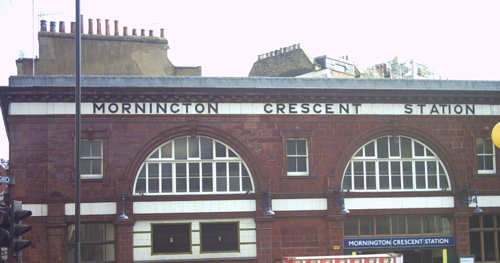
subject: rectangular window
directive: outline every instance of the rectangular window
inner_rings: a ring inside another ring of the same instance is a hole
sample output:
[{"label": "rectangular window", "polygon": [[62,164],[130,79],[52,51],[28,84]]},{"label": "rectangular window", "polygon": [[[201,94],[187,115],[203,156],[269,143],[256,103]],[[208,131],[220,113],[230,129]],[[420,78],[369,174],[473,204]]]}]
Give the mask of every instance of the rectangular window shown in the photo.
[{"label": "rectangular window", "polygon": [[470,241],[470,253],[475,255],[475,262],[480,263],[493,262],[497,262],[500,257],[500,213],[495,215],[483,215],[473,216],[469,219]]},{"label": "rectangular window", "polygon": [[235,222],[229,223],[203,223],[200,225],[201,235],[201,252],[218,252],[239,251],[239,225]]},{"label": "rectangular window", "polygon": [[[93,224],[81,224],[80,236],[81,252],[81,262],[85,263],[96,262],[114,262],[115,258],[114,232],[114,225],[105,223],[97,223]],[[75,225],[70,225],[68,229],[68,246],[67,263],[74,263],[75,239]]]},{"label": "rectangular window", "polygon": [[452,234],[452,222],[450,216],[428,215],[423,216],[417,215],[413,216],[391,216],[363,217],[354,217],[350,216],[346,217],[344,231],[344,236],[393,236],[410,235],[419,236],[423,234],[436,234],[440,235],[447,234]]},{"label": "rectangular window", "polygon": [[491,138],[476,138],[476,147],[478,174],[487,174],[496,173],[496,167],[495,148]]},{"label": "rectangular window", "polygon": [[99,140],[82,140],[80,148],[81,155],[80,167],[81,179],[98,179],[103,177],[103,141]]},{"label": "rectangular window", "polygon": [[287,138],[286,141],[287,170],[287,175],[296,176],[309,175],[308,150],[307,139],[299,139]]},{"label": "rectangular window", "polygon": [[159,254],[182,253],[191,253],[191,224],[152,224],[152,254]]}]

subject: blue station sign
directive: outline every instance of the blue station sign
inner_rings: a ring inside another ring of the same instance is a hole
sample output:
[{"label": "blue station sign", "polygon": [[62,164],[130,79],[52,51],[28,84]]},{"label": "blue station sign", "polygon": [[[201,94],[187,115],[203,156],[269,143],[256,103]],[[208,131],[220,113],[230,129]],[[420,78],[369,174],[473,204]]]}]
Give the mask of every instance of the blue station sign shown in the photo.
[{"label": "blue station sign", "polygon": [[372,248],[380,248],[403,247],[425,247],[448,246],[454,246],[455,244],[454,236],[427,236],[423,237],[388,237],[366,238],[348,238],[344,239],[344,249]]}]

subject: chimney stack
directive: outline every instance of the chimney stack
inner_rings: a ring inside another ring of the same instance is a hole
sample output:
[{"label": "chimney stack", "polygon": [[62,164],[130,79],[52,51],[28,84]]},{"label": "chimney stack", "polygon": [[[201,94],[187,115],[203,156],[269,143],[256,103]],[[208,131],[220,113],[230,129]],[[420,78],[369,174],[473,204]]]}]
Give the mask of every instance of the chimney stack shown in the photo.
[{"label": "chimney stack", "polygon": [[89,19],[88,21],[89,25],[88,34],[93,34],[93,19]]},{"label": "chimney stack", "polygon": [[41,25],[41,31],[47,31],[47,22],[46,20],[42,20],[40,21]]},{"label": "chimney stack", "polygon": [[102,34],[101,29],[101,19],[96,19],[97,27],[97,34],[100,35]]},{"label": "chimney stack", "polygon": [[60,21],[59,24],[59,32],[61,33],[65,33],[65,23],[64,21]]},{"label": "chimney stack", "polygon": [[106,35],[110,35],[110,23],[109,19],[105,19],[105,31]]},{"label": "chimney stack", "polygon": [[119,35],[118,20],[115,20],[114,22],[115,26],[114,31],[115,32],[114,35],[117,36]]}]

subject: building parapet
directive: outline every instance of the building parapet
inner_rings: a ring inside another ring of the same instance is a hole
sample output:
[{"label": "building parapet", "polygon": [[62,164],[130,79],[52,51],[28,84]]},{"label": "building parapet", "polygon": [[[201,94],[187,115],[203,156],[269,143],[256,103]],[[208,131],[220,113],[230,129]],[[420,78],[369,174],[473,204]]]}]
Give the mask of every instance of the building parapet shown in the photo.
[{"label": "building parapet", "polygon": [[[345,89],[388,90],[446,90],[469,91],[500,91],[500,81],[443,80],[383,79],[363,79],[341,78],[304,78],[282,77],[206,77],[194,76],[174,77],[103,75],[93,75],[91,76],[82,76],[81,83],[82,87],[105,87],[130,88],[134,87],[151,88],[166,88],[170,87],[199,88],[246,88],[269,89],[283,88],[290,89]],[[46,86],[55,87],[70,87],[75,85],[75,76],[55,76],[10,76],[9,81],[9,87],[42,87]]]},{"label": "building parapet", "polygon": [[264,59],[288,52],[295,50],[300,49],[300,43],[285,47],[278,49],[280,50],[275,50],[259,55],[258,56],[258,60]]}]

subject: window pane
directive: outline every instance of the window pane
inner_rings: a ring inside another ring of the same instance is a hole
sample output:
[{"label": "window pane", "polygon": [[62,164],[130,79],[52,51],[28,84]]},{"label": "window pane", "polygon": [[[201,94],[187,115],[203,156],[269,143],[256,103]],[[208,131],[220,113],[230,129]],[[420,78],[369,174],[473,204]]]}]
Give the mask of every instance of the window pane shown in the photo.
[{"label": "window pane", "polygon": [[494,221],[493,223],[494,217],[493,215],[483,215],[482,217],[483,221],[482,219],[483,224],[483,228],[493,228],[494,226]]},{"label": "window pane", "polygon": [[172,191],[172,164],[170,163],[163,163],[161,164],[161,168],[162,176],[161,174],[162,189],[162,193],[171,193]]},{"label": "window pane", "polygon": [[375,155],[375,144],[376,143],[372,142],[368,144],[364,147],[365,153],[365,157],[374,157]]},{"label": "window pane", "polygon": [[403,216],[393,216],[392,218],[391,216],[392,226],[392,234],[395,235],[402,234],[406,234],[405,228],[406,229],[405,217]]},{"label": "window pane", "polygon": [[408,234],[419,234],[422,232],[421,229],[421,217],[419,216],[409,216],[407,217],[408,223]]},{"label": "window pane", "polygon": [[248,172],[246,167],[242,164],[241,169],[242,167],[242,183],[243,191],[252,191],[252,184],[250,178],[250,176]]},{"label": "window pane", "polygon": [[187,159],[187,138],[181,138],[174,140],[175,154],[175,159],[180,160],[178,159],[183,159],[183,160]]},{"label": "window pane", "polygon": [[298,157],[296,158],[297,164],[297,171],[300,172],[307,172],[307,158],[305,157]]},{"label": "window pane", "polygon": [[216,157],[226,157],[226,147],[223,145],[217,142],[216,143]]},{"label": "window pane", "polygon": [[373,218],[369,217],[360,217],[360,235],[374,235],[374,223]]},{"label": "window pane", "polygon": [[238,191],[240,190],[239,179],[240,170],[239,169],[239,163],[229,163],[229,190],[232,191]]},{"label": "window pane", "polygon": [[209,192],[213,191],[213,177],[212,164],[210,163],[202,163],[202,179],[203,191],[205,192]]},{"label": "window pane", "polygon": [[446,216],[441,216],[440,219],[440,232],[443,233],[452,233],[451,224],[451,218]]},{"label": "window pane", "polygon": [[413,157],[412,152],[411,142],[413,142],[408,138],[402,137],[400,138],[401,146],[401,157],[404,158],[411,158]]},{"label": "window pane", "polygon": [[388,158],[388,138],[386,137],[381,138],[377,139],[377,157],[380,158]]},{"label": "window pane", "polygon": [[97,140],[93,140],[92,142],[91,140],[91,156],[94,157],[100,157],[103,155],[101,154],[102,148],[102,141]]},{"label": "window pane", "polygon": [[189,158],[198,158],[200,157],[199,152],[199,138],[190,138],[188,139],[189,151]]},{"label": "window pane", "polygon": [[102,166],[101,168],[102,163],[101,159],[97,160],[91,160],[91,167],[92,165],[91,170],[92,168],[91,174],[99,174],[103,173],[101,172],[102,170]]},{"label": "window pane", "polygon": [[148,185],[149,193],[159,193],[159,164],[152,163],[148,165]]},{"label": "window pane", "polygon": [[161,147],[161,158],[172,158],[172,143],[167,143],[167,144]]},{"label": "window pane", "polygon": [[201,139],[201,159],[213,159],[213,140],[203,137]]},{"label": "window pane", "polygon": [[480,228],[480,216],[473,216],[469,218],[469,228],[473,229],[474,228]]},{"label": "window pane", "polygon": [[186,163],[178,163],[175,165],[176,169],[176,175],[175,173],[176,179],[176,191],[179,192],[187,192],[187,167]]},{"label": "window pane", "polygon": [[390,152],[390,156],[400,156],[399,148],[400,142],[400,137],[394,136],[389,138]]},{"label": "window pane", "polygon": [[376,234],[379,235],[386,235],[390,234],[390,218],[388,217],[377,217],[376,220]]},{"label": "window pane", "polygon": [[216,179],[217,191],[227,191],[227,178],[226,163],[216,163]]},{"label": "window pane", "polygon": [[492,231],[484,231],[483,233],[484,249],[484,253],[485,261],[495,261],[495,247],[494,232]]},{"label": "window pane", "polygon": [[420,157],[425,156],[424,151],[424,147],[420,143],[414,142],[415,153],[415,157]]},{"label": "window pane", "polygon": [[297,167],[296,158],[294,157],[288,157],[287,160],[287,171],[290,172],[295,172],[297,171]]},{"label": "window pane", "polygon": [[351,235],[359,235],[358,230],[358,217],[346,217],[346,219],[344,223],[344,235],[348,236]]},{"label": "window pane", "polygon": [[436,233],[436,221],[435,223],[436,217],[434,216],[423,216],[423,221],[424,225],[423,233]]},{"label": "window pane", "polygon": [[297,142],[297,155],[307,155],[307,149],[306,140],[299,140],[295,141]]},{"label": "window pane", "polygon": [[90,150],[91,145],[90,141],[86,140],[82,140],[81,143],[80,147],[81,157],[90,157],[91,155],[91,148]]},{"label": "window pane", "polygon": [[200,172],[199,163],[189,163],[189,192],[200,192]]},{"label": "window pane", "polygon": [[290,155],[295,155],[297,154],[296,145],[296,141],[294,140],[286,140],[286,147],[288,157]]},{"label": "window pane", "polygon": [[475,256],[475,261],[477,262],[481,262],[482,260],[481,242],[480,233],[478,232],[470,232],[470,246],[471,254],[474,254]]},{"label": "window pane", "polygon": [[83,174],[91,174],[91,164],[92,160],[81,160],[80,163],[80,173]]}]

